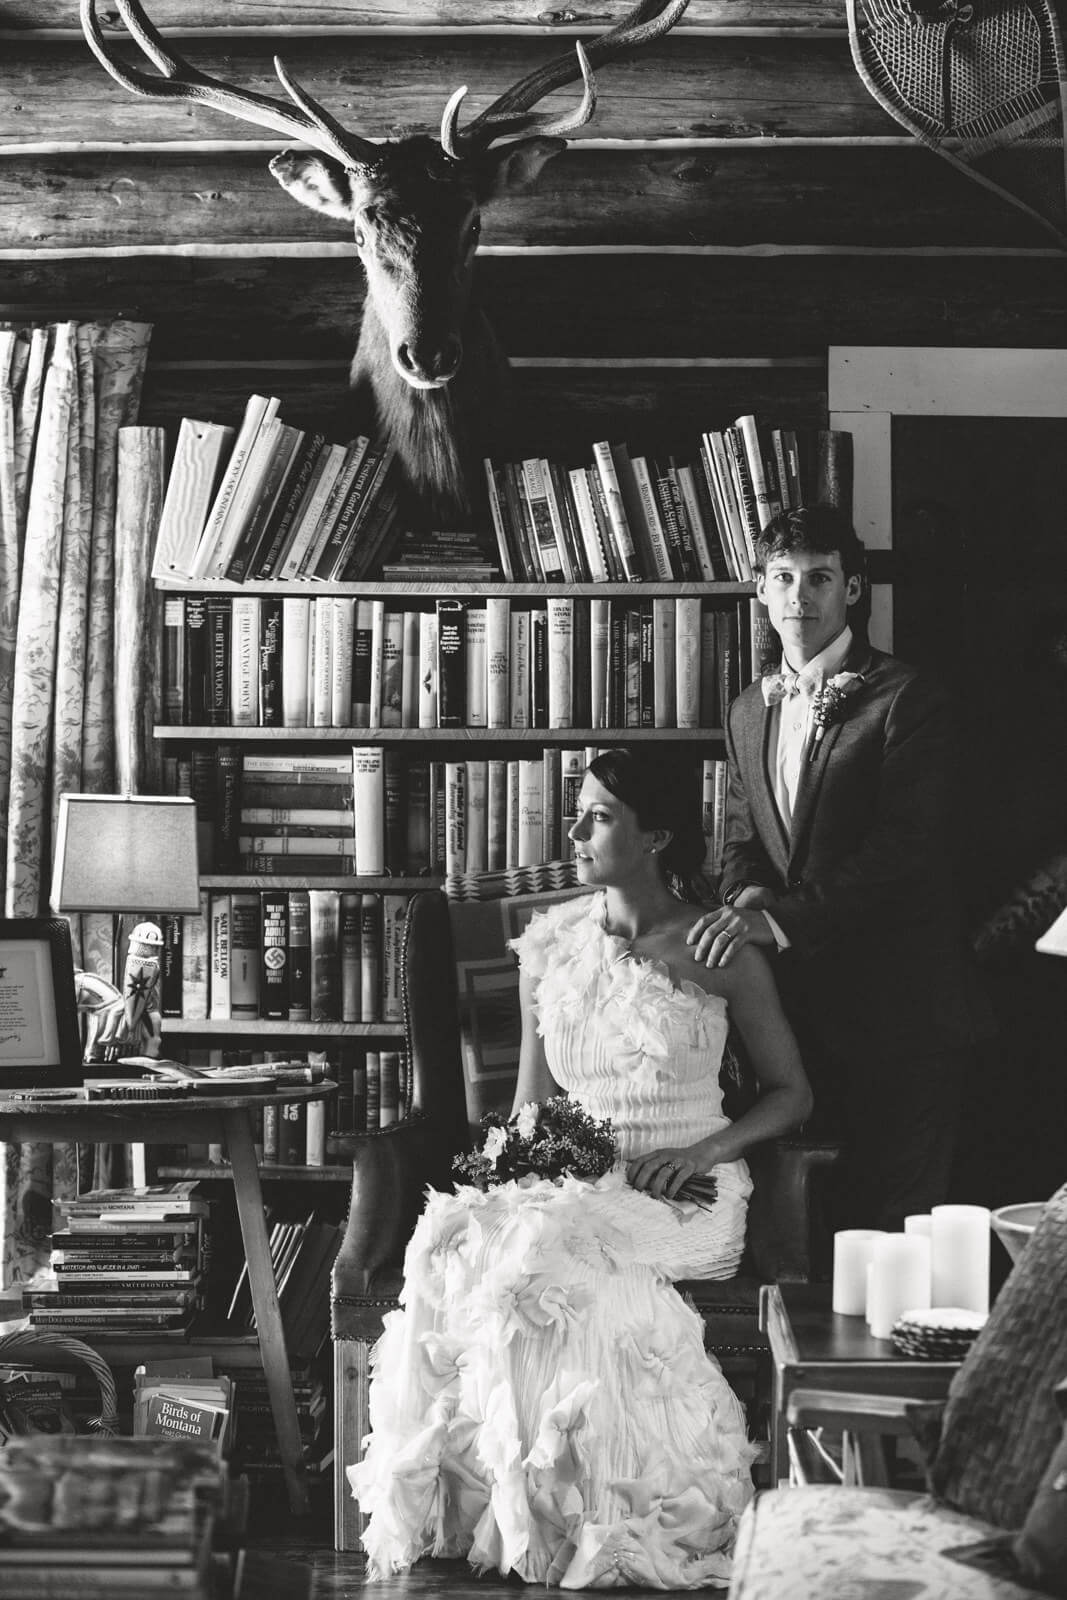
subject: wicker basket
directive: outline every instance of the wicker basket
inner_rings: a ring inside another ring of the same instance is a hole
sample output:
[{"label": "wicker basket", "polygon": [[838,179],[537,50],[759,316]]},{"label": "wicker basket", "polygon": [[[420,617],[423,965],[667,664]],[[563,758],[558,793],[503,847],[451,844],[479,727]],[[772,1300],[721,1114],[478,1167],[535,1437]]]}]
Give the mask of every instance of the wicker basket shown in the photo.
[{"label": "wicker basket", "polygon": [[89,1420],[89,1429],[109,1438],[117,1434],[117,1396],[114,1378],[109,1365],[98,1352],[80,1340],[67,1335],[26,1328],[0,1335],[0,1361],[14,1355],[38,1364],[59,1355],[86,1364],[99,1385],[101,1401],[100,1415]]}]

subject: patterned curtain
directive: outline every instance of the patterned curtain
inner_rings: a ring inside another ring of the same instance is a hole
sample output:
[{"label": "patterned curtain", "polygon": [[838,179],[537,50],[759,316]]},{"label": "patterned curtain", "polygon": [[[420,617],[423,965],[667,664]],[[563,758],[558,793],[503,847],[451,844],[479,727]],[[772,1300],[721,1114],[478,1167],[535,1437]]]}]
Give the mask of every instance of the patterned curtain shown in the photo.
[{"label": "patterned curtain", "polygon": [[[5,917],[33,917],[47,913],[55,822],[60,792],[112,792],[115,775],[113,616],[115,581],[115,486],[119,428],[136,420],[151,328],[145,323],[122,322],[0,327],[0,856],[5,868]],[[70,1194],[76,1185],[76,1154],[72,1146],[0,1146],[0,1272],[4,1286],[25,1281],[45,1260],[53,1194]],[[110,978],[112,962],[110,917],[72,919],[75,961]]]}]

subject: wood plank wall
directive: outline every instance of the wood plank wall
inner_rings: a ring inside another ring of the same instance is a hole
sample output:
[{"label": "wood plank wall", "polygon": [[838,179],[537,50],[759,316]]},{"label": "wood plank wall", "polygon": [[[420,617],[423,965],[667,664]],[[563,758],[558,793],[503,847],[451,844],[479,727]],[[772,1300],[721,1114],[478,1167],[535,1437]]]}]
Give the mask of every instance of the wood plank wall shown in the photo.
[{"label": "wood plank wall", "polygon": [[[870,99],[851,66],[842,0],[693,0],[682,27],[640,58],[602,69],[598,117],[545,172],[538,192],[487,214],[478,273],[481,290],[529,403],[530,450],[577,450],[598,436],[680,448],[746,409],[783,424],[819,421],[825,413],[826,349],[832,343],[1061,346],[1067,334],[1065,259],[1033,222],[917,145]],[[135,101],[100,69],[80,37],[76,0],[0,2],[0,316],[57,318],[126,312],[155,324],[143,420],[172,422],[185,413],[234,422],[250,390],[281,394],[292,421],[322,412],[342,394],[361,304],[360,271],[344,229],[295,204],[269,177],[267,158],[283,144],[209,110]],[[343,121],[374,138],[435,126],[450,91],[466,82],[472,112],[535,63],[618,18],[624,0],[544,8],[535,0],[153,0],[152,16],[200,68],[275,93],[274,52]]]}]

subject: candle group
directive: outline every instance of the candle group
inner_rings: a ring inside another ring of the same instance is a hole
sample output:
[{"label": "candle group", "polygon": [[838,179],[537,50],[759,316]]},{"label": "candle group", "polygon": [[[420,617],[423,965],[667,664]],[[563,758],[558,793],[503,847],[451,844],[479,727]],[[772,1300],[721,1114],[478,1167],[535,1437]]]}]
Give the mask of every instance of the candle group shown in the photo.
[{"label": "candle group", "polygon": [[902,1234],[863,1229],[842,1230],[834,1235],[832,1311],[846,1315],[865,1315],[874,1338],[888,1339],[894,1324],[904,1312],[951,1306],[987,1314],[989,1300],[990,1211],[984,1207],[966,1205],[935,1206],[931,1213],[907,1216]]}]

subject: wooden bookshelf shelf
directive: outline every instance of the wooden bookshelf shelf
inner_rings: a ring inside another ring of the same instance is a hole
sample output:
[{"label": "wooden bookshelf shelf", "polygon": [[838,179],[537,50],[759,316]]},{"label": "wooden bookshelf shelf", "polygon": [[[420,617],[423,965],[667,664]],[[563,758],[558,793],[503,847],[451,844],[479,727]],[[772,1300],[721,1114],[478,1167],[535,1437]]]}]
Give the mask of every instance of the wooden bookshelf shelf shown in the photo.
[{"label": "wooden bookshelf shelf", "polygon": [[[350,1183],[352,1178],[352,1165],[326,1165],[318,1167],[303,1165],[287,1165],[259,1162],[260,1181],[279,1181],[318,1184]],[[233,1182],[232,1169],[228,1163],[199,1162],[181,1165],[175,1164],[161,1164],[155,1170],[160,1181],[209,1180]]]},{"label": "wooden bookshelf shelf", "polygon": [[224,1037],[258,1036],[287,1037],[375,1038],[395,1039],[403,1035],[403,1022],[313,1022],[261,1019],[196,1019],[163,1017],[163,1035],[208,1035]]},{"label": "wooden bookshelf shelf", "polygon": [[438,729],[321,727],[315,728],[248,727],[160,724],[153,727],[153,736],[162,741],[204,741],[292,743],[327,743],[350,742],[357,745],[418,742],[428,744],[489,745],[594,745],[602,747],[613,744],[651,741],[689,743],[722,741],[723,728],[630,728],[598,729],[500,728],[472,727]]},{"label": "wooden bookshelf shelf", "polygon": [[445,591],[449,596],[545,599],[549,594],[564,594],[570,597],[649,599],[659,597],[739,597],[755,594],[753,582],[650,581],[593,583],[533,583],[473,581],[443,577],[439,580],[341,583],[303,583],[291,581],[251,581],[246,583],[200,580],[154,580],[156,588],[162,593],[273,595],[292,597],[351,596],[367,599],[389,597],[437,600]]},{"label": "wooden bookshelf shelf", "polygon": [[330,874],[316,875],[313,882],[306,873],[288,874],[249,874],[234,871],[200,874],[201,887],[207,889],[227,889],[250,892],[312,887],[360,893],[414,893],[424,890],[441,888],[445,881],[443,875],[382,877],[362,875]]}]

